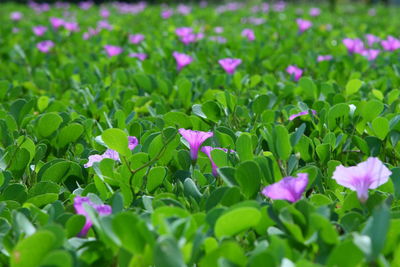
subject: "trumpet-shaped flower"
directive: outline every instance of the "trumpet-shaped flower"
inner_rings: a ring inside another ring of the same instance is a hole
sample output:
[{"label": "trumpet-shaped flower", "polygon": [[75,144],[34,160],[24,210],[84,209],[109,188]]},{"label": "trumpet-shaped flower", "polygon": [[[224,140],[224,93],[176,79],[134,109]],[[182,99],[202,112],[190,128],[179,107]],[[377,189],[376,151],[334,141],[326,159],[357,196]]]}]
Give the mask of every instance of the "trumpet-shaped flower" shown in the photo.
[{"label": "trumpet-shaped flower", "polygon": [[365,48],[364,49],[364,44],[361,39],[358,38],[354,39],[348,38],[344,38],[342,42],[346,47],[349,53],[361,53]]},{"label": "trumpet-shaped flower", "polygon": [[309,12],[310,16],[311,16],[315,17],[320,15],[321,14],[321,10],[318,8],[314,8],[316,7],[312,8],[311,8]]},{"label": "trumpet-shaped flower", "polygon": [[[309,111],[303,111],[301,112],[300,112],[296,114],[294,114],[289,117],[289,121],[291,121],[300,116],[307,115],[309,114]],[[315,115],[316,115],[316,111],[315,110],[311,110],[312,114]]]},{"label": "trumpet-shaped flower", "polygon": [[394,51],[400,48],[400,40],[392,36],[388,36],[386,40],[383,40],[382,39],[381,44],[384,50],[389,51]]},{"label": "trumpet-shaped flower", "polygon": [[136,58],[140,60],[141,61],[145,60],[147,58],[147,54],[143,53],[130,53],[128,56],[132,58]]},{"label": "trumpet-shaped flower", "polygon": [[51,17],[50,20],[50,22],[53,27],[53,28],[57,29],[64,25],[65,21],[63,19],[55,17]]},{"label": "trumpet-shaped flower", "polygon": [[299,18],[300,19],[296,19],[296,22],[298,26],[299,30],[301,33],[307,30],[312,27],[312,22],[310,21]]},{"label": "trumpet-shaped flower", "polygon": [[132,34],[130,35],[129,36],[129,42],[133,44],[138,44],[142,42],[145,38],[146,37],[142,34]]},{"label": "trumpet-shaped flower", "polygon": [[226,58],[224,59],[220,59],[218,62],[223,69],[229,74],[234,74],[234,73],[236,69],[242,62],[242,60],[241,59],[231,58]]},{"label": "trumpet-shaped flower", "polygon": [[33,33],[37,36],[41,36],[45,34],[44,33],[47,31],[47,27],[39,25],[37,26],[32,27],[32,29]]},{"label": "trumpet-shaped flower", "polygon": [[39,42],[37,45],[38,50],[43,53],[48,53],[53,46],[54,46],[54,42],[50,40],[46,40],[46,41]]},{"label": "trumpet-shaped flower", "polygon": [[333,59],[333,56],[331,55],[319,55],[317,58],[317,62],[325,61],[329,61]]},{"label": "trumpet-shaped flower", "polygon": [[173,14],[174,13],[172,9],[164,9],[166,10],[162,10],[161,15],[161,16],[163,19],[167,19],[171,17]]},{"label": "trumpet-shaped flower", "polygon": [[82,237],[85,236],[93,224],[84,206],[85,203],[90,206],[94,208],[100,216],[104,216],[112,214],[112,210],[111,206],[102,204],[103,205],[98,205],[91,202],[89,198],[90,197],[84,197],[76,196],[74,199],[74,207],[77,214],[85,216],[86,220],[84,227],[83,227],[78,235]]},{"label": "trumpet-shaped flower", "polygon": [[245,28],[247,29],[245,29],[241,32],[241,36],[242,36],[246,38],[250,41],[254,41],[255,39],[255,34],[253,30],[251,29]]},{"label": "trumpet-shaped flower", "polygon": [[123,48],[118,46],[109,45],[105,45],[104,48],[106,52],[109,57],[115,56],[121,54],[123,52]]},{"label": "trumpet-shaped flower", "polygon": [[[221,150],[225,152],[228,152],[228,149],[222,148],[218,148],[220,147],[215,148],[210,146],[203,146],[201,149],[201,153],[202,151],[205,155],[206,154],[210,161],[212,166],[212,173],[215,177],[219,175],[218,174],[217,171],[218,167],[213,160],[211,155],[211,151],[215,149],[217,149]],[[231,152],[234,152],[232,149]]]},{"label": "trumpet-shaped flower", "polygon": [[379,159],[374,157],[369,157],[366,161],[362,162],[355,166],[349,167],[344,167],[343,165],[337,166],[333,174],[333,179],[335,179],[338,184],[357,192],[357,195],[360,201],[363,203],[368,199],[368,189],[374,189],[387,182],[389,177],[392,173]]},{"label": "trumpet-shaped flower", "polygon": [[183,53],[180,53],[175,51],[174,53],[173,51],[173,57],[175,58],[177,65],[177,70],[179,71],[184,67],[190,64],[193,60],[194,59],[190,56]]},{"label": "trumpet-shaped flower", "polygon": [[190,148],[191,157],[192,161],[196,161],[198,156],[198,152],[201,146],[205,140],[213,136],[213,132],[206,132],[200,131],[188,130],[182,128],[178,130],[180,131],[179,132],[182,136],[188,143]]},{"label": "trumpet-shaped flower", "polygon": [[262,194],[272,199],[276,200],[280,199],[281,200],[286,200],[290,202],[295,202],[301,199],[301,197],[307,186],[309,181],[307,173],[298,173],[297,178],[293,177],[286,177],[276,183],[270,185],[266,187],[262,190]]},{"label": "trumpet-shaped flower", "polygon": [[360,54],[367,58],[370,61],[375,60],[379,54],[380,52],[380,50],[374,49],[367,49],[363,50]]},{"label": "trumpet-shaped flower", "polygon": [[372,34],[366,34],[365,36],[367,40],[368,46],[373,46],[374,43],[378,43],[380,40],[380,38]]},{"label": "trumpet-shaped flower", "polygon": [[17,11],[13,12],[10,14],[10,19],[14,21],[18,21],[22,19],[23,15],[21,12]]},{"label": "trumpet-shaped flower", "polygon": [[292,76],[293,76],[295,81],[298,81],[301,77],[303,73],[303,70],[294,65],[291,65],[286,68],[286,72]]}]

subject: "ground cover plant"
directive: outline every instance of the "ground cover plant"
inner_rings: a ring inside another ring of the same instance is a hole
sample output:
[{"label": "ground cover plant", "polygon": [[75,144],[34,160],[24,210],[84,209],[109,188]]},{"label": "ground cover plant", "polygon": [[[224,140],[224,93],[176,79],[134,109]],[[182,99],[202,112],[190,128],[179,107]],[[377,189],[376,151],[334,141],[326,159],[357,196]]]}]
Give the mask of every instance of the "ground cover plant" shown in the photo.
[{"label": "ground cover plant", "polygon": [[171,267],[190,266],[400,266],[400,184],[399,151],[400,129],[399,10],[394,7],[367,7],[363,5],[338,5],[335,13],[326,5],[290,5],[283,2],[267,3],[228,3],[216,5],[204,1],[194,5],[158,5],[114,3],[98,6],[86,1],[74,6],[66,3],[17,5],[12,3],[0,4],[0,260],[3,266],[143,266]]}]

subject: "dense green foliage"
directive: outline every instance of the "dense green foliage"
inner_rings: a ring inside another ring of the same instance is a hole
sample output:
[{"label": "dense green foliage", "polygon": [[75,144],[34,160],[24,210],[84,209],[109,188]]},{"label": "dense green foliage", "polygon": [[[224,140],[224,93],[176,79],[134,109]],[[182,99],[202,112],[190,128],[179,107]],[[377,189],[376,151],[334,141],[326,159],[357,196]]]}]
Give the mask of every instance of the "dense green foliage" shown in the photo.
[{"label": "dense green foliage", "polygon": [[[400,84],[399,53],[382,51],[376,59],[369,61],[362,55],[349,53],[341,41],[346,37],[363,39],[368,32],[383,39],[398,34],[399,24],[397,9],[377,8],[377,17],[371,17],[363,6],[343,6],[333,15],[323,6],[321,16],[309,17],[310,6],[288,6],[284,11],[252,12],[250,6],[217,14],[213,6],[202,8],[195,6],[187,16],[176,14],[168,19],[161,19],[162,6],[149,6],[137,14],[120,14],[115,7],[109,5],[111,30],[102,30],[86,40],[81,36],[101,20],[98,6],[84,11],[73,5],[67,10],[54,8],[42,13],[35,13],[27,6],[1,3],[0,12],[0,259],[1,265],[22,266],[153,266],[162,267],[201,266],[400,266],[400,143]],[[378,157],[393,172],[388,182],[369,192],[366,203],[359,202],[356,193],[336,183],[332,176],[337,165],[352,166],[364,161],[369,157]],[[299,173],[307,173],[309,182],[302,199],[294,203],[268,198],[261,194],[263,187]],[[209,158],[201,152],[196,163],[191,160],[189,149],[178,131],[181,127],[215,134],[203,144],[235,150],[227,153],[214,149],[210,155],[219,168],[217,177],[213,175]],[[87,235],[78,235],[85,223],[85,216],[77,214],[73,205],[75,196],[88,196],[93,203],[111,205],[113,214],[100,216],[90,206],[84,206],[93,224]],[[175,35],[176,28],[186,26],[204,32],[205,38],[185,46]],[[78,21],[80,32],[70,32],[64,28],[52,29],[49,17],[63,17],[67,20]],[[120,161],[107,158],[85,169],[89,156],[102,153],[108,148],[119,152]],[[227,74],[217,62],[226,57],[242,59],[234,75]],[[192,56],[194,61],[178,72],[173,55],[174,50]],[[227,43],[219,43],[209,39],[217,26],[223,27]],[[299,17],[313,21],[313,27],[300,34],[295,21]],[[296,82],[285,70],[291,64],[303,69],[303,76]],[[109,57],[104,50],[104,45],[116,45],[125,49],[120,55]],[[55,43],[48,54],[40,52],[35,45],[43,40],[51,40]],[[128,35],[134,33],[144,34],[146,38],[139,44],[128,43]],[[256,38],[252,42],[240,35],[244,28],[253,28]],[[42,37],[34,35],[31,28],[38,25],[49,27]],[[145,52],[149,57],[143,61],[128,56],[130,52]],[[139,143],[133,150],[128,149],[128,136],[135,136]],[[10,12],[21,11],[24,17],[18,21],[10,21]],[[333,55],[333,60],[317,62],[317,55]],[[259,25],[248,24],[254,17],[266,19]],[[289,116],[306,110],[306,114],[289,121]]]}]

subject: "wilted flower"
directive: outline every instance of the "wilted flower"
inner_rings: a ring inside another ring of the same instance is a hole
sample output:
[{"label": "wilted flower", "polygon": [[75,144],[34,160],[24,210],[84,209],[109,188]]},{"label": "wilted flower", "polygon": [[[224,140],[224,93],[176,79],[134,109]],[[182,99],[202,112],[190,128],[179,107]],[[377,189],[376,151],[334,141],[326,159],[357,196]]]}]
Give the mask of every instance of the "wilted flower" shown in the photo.
[{"label": "wilted flower", "polygon": [[129,42],[133,44],[138,44],[142,42],[145,38],[146,37],[142,34],[132,34],[130,35],[129,36]]},{"label": "wilted flower", "polygon": [[365,36],[367,40],[368,46],[373,46],[373,44],[379,42],[380,40],[380,38],[372,34],[366,34]]},{"label": "wilted flower", "polygon": [[294,65],[291,65],[287,67],[286,72],[292,76],[293,76],[295,81],[297,81],[301,78],[303,71],[303,70]]},{"label": "wilted flower", "polygon": [[241,36],[245,37],[250,41],[254,41],[255,39],[255,34],[253,30],[251,29],[245,28],[247,29],[245,29],[241,32]]},{"label": "wilted flower", "polygon": [[180,53],[175,51],[174,53],[173,51],[173,57],[175,58],[177,65],[177,70],[179,71],[184,67],[187,65],[189,65],[193,60],[194,59],[190,56],[183,53]]},{"label": "wilted flower", "polygon": [[365,48],[364,49],[364,44],[361,39],[355,38],[357,39],[345,38],[342,42],[346,47],[349,53],[361,53]]},{"label": "wilted flower", "polygon": [[179,132],[182,136],[188,143],[190,148],[191,157],[192,161],[196,161],[198,156],[198,152],[201,146],[205,140],[213,136],[213,132],[206,132],[200,131],[188,130],[182,128],[178,130],[180,131]]},{"label": "wilted flower", "polygon": [[317,58],[317,62],[325,61],[329,61],[333,59],[333,56],[331,55],[319,55]]},{"label": "wilted flower", "polygon": [[[289,121],[291,121],[300,116],[307,115],[309,114],[309,111],[307,110],[305,111],[303,111],[296,114],[294,114],[289,117]],[[311,113],[314,115],[316,115],[316,111],[315,110],[311,110]]]},{"label": "wilted flower", "polygon": [[357,195],[360,201],[363,203],[368,199],[368,189],[375,189],[388,181],[389,177],[392,173],[379,159],[374,157],[369,157],[366,161],[362,162],[355,166],[349,167],[344,167],[343,165],[337,166],[332,178],[336,180],[337,183],[352,190],[357,192]]},{"label": "wilted flower", "polygon": [[241,59],[231,58],[226,58],[224,59],[220,59],[218,62],[223,69],[229,74],[234,74],[234,73],[236,69],[242,62],[242,60]]},{"label": "wilted flower", "polygon": [[104,48],[106,52],[109,57],[115,56],[121,54],[123,52],[123,48],[118,46],[109,45],[105,45]]},{"label": "wilted flower", "polygon": [[[222,148],[216,148],[209,146],[203,146],[201,149],[201,153],[202,151],[205,155],[206,154],[210,161],[212,166],[212,173],[215,177],[219,175],[218,174],[217,171],[218,167],[214,162],[211,155],[211,151],[215,149],[218,149],[224,151],[224,152],[228,152],[228,149]],[[232,149],[231,152],[234,152]]]},{"label": "wilted flower", "polygon": [[262,190],[262,194],[274,200],[286,200],[290,202],[296,202],[301,199],[301,197],[307,186],[309,181],[307,173],[298,173],[297,178],[293,177],[286,177],[276,183],[270,185],[266,187]]},{"label": "wilted flower", "polygon": [[14,21],[18,21],[22,19],[23,15],[21,12],[17,11],[13,12],[10,14],[10,19]]},{"label": "wilted flower", "polygon": [[145,60],[147,58],[147,54],[143,53],[130,53],[128,56],[130,57],[139,59],[141,61]]},{"label": "wilted flower", "polygon": [[394,51],[400,48],[400,40],[392,36],[388,36],[386,40],[382,40],[381,43],[382,47],[387,51]]},{"label": "wilted flower", "polygon": [[299,18],[295,20],[297,21],[296,22],[298,26],[299,30],[301,33],[305,31],[310,28],[311,28],[312,24],[312,22],[310,21]]},{"label": "wilted flower", "polygon": [[32,27],[32,29],[33,33],[37,36],[41,36],[45,34],[44,33],[47,31],[47,27],[39,25],[40,26],[36,26]]},{"label": "wilted flower", "polygon": [[80,237],[86,236],[87,233],[93,224],[86,210],[85,211],[84,203],[94,208],[100,216],[104,216],[109,215],[113,212],[111,206],[107,205],[99,205],[95,204],[90,201],[89,197],[84,197],[76,196],[74,199],[74,207],[76,211],[77,214],[85,216],[86,220],[84,227],[82,229],[79,234]]},{"label": "wilted flower", "polygon": [[312,8],[311,8],[309,12],[310,15],[314,17],[317,16],[319,16],[321,12],[322,11],[318,8],[314,8],[316,7]]},{"label": "wilted flower", "polygon": [[48,53],[53,46],[54,46],[54,42],[50,40],[46,40],[46,41],[39,42],[37,45],[37,47],[39,51],[44,53]]}]

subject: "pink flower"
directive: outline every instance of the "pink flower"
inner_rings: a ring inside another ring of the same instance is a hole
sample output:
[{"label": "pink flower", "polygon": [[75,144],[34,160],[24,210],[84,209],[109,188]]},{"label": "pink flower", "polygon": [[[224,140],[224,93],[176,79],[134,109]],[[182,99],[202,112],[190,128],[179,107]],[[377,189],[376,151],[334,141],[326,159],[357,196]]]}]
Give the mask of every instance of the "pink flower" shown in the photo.
[{"label": "pink flower", "polygon": [[254,41],[255,39],[255,35],[253,30],[251,29],[245,28],[247,29],[245,29],[241,32],[241,36],[242,36],[246,38],[250,41]]},{"label": "pink flower", "polygon": [[21,12],[17,11],[13,12],[10,14],[10,19],[14,21],[18,21],[22,19],[23,15]]},{"label": "pink flower", "polygon": [[173,57],[175,58],[177,65],[177,70],[179,71],[184,67],[190,64],[193,60],[193,58],[191,56],[181,53],[175,51],[174,53],[173,51]]},{"label": "pink flower", "polygon": [[349,167],[345,167],[342,165],[338,166],[334,172],[332,178],[336,180],[337,183],[352,190],[357,192],[357,195],[360,201],[363,203],[368,199],[368,189],[374,189],[387,182],[389,177],[392,173],[378,158],[370,157],[366,161],[362,162],[355,166]]},{"label": "pink flower", "polygon": [[[289,117],[289,121],[291,121],[300,116],[308,115],[309,113],[309,111],[307,110],[305,111],[303,111],[296,114],[294,114]],[[314,115],[316,115],[316,111],[315,110],[311,110],[311,113]]]},{"label": "pink flower", "polygon": [[46,40],[46,41],[39,42],[37,45],[38,50],[43,53],[48,53],[53,46],[54,46],[54,42],[50,40]]},{"label": "pink flower", "polygon": [[214,41],[220,43],[226,43],[227,41],[227,39],[221,36],[211,36],[208,38],[212,41]]},{"label": "pink flower", "polygon": [[224,29],[223,27],[218,26],[214,28],[214,32],[218,34],[219,34],[223,33]]},{"label": "pink flower", "polygon": [[183,14],[181,15],[186,15],[191,13],[191,7],[188,6],[183,4],[179,4],[177,8],[178,13]]},{"label": "pink flower", "polygon": [[112,30],[113,28],[113,26],[106,20],[100,20],[99,22],[98,20],[97,26],[99,30],[104,29],[108,30]]},{"label": "pink flower", "polygon": [[286,177],[276,183],[270,185],[266,187],[262,190],[262,194],[274,200],[286,200],[290,202],[296,202],[301,199],[302,195],[306,188],[309,182],[307,173],[298,173],[297,178],[293,177]]},{"label": "pink flower", "polygon": [[190,148],[191,157],[192,161],[196,161],[198,156],[198,152],[201,146],[204,142],[204,141],[213,136],[213,132],[204,132],[200,131],[188,130],[182,128],[178,130],[180,131],[179,132],[182,136],[188,143]]},{"label": "pink flower", "polygon": [[183,37],[193,33],[193,29],[189,27],[180,27],[175,30],[176,35],[180,37]]},{"label": "pink flower", "polygon": [[373,44],[379,42],[380,40],[380,38],[372,34],[366,34],[365,36],[367,40],[368,46],[373,46]]},{"label": "pink flower", "polygon": [[317,62],[325,61],[329,61],[333,59],[333,56],[331,55],[319,55],[317,58]]},{"label": "pink flower", "polygon": [[167,19],[170,18],[173,14],[173,10],[171,9],[166,9],[161,12],[161,16],[163,19]]},{"label": "pink flower", "polygon": [[374,49],[367,49],[363,50],[360,54],[367,58],[370,61],[375,60],[379,54],[380,52],[380,50]]},{"label": "pink flower", "polygon": [[44,33],[47,31],[47,27],[39,25],[40,26],[36,26],[32,27],[32,29],[33,33],[37,36],[41,36],[45,34]]},{"label": "pink flower", "polygon": [[309,12],[310,15],[314,17],[319,16],[321,12],[322,11],[318,8],[311,8]]},{"label": "pink flower", "polygon": [[100,11],[100,16],[106,19],[107,18],[110,16],[110,11],[108,9],[102,8]]},{"label": "pink flower", "polygon": [[303,70],[294,65],[291,65],[287,67],[286,72],[292,76],[293,76],[295,81],[297,81],[301,78],[303,71]]},{"label": "pink flower", "polygon": [[100,205],[95,204],[90,201],[89,197],[84,197],[76,196],[74,199],[74,207],[76,211],[77,214],[85,216],[86,220],[85,224],[80,233],[79,232],[79,236],[84,237],[87,233],[91,227],[93,223],[90,218],[84,206],[84,204],[88,205],[94,208],[100,216],[104,216],[112,214],[112,210],[111,206],[102,204]]},{"label": "pink flower", "polygon": [[223,58],[225,59],[220,59],[218,62],[223,69],[229,74],[233,75],[236,69],[242,62],[242,60],[241,59],[231,58]]},{"label": "pink flower", "polygon": [[349,53],[361,53],[364,49],[364,45],[362,41],[363,40],[357,39],[359,38],[354,39],[348,38],[344,38],[342,42],[346,47]]},{"label": "pink flower", "polygon": [[118,46],[109,45],[105,45],[104,48],[108,56],[111,57],[116,56],[122,53],[123,52],[123,48]]},{"label": "pink flower", "polygon": [[142,42],[145,38],[146,37],[142,34],[132,34],[130,35],[129,36],[129,42],[133,44],[138,44]]},{"label": "pink flower", "polygon": [[297,21],[296,22],[298,26],[299,30],[301,33],[307,30],[312,27],[312,22],[307,20],[304,20],[300,18],[295,20]]},{"label": "pink flower", "polygon": [[85,2],[81,2],[80,1],[79,6],[82,10],[86,10],[90,9],[93,5],[93,2],[91,1],[83,1]]},{"label": "pink flower", "polygon": [[143,53],[130,53],[128,56],[132,58],[136,58],[140,60],[141,61],[145,60],[147,58],[147,54]]},{"label": "pink flower", "polygon": [[[203,146],[201,149],[201,153],[202,151],[205,155],[206,154],[210,161],[212,166],[212,173],[215,177],[218,176],[218,172],[217,171],[218,167],[217,166],[214,162],[211,155],[211,151],[215,149],[217,149],[221,150],[225,152],[228,152],[228,149],[222,148],[216,148],[209,146]],[[231,152],[234,152],[232,149]]]},{"label": "pink flower", "polygon": [[70,32],[78,32],[79,30],[79,26],[77,22],[64,22],[64,25],[63,25],[66,30]]},{"label": "pink flower", "polygon": [[58,29],[60,27],[64,25],[64,23],[65,23],[63,19],[55,17],[51,17],[50,20],[50,22],[53,27],[53,28]]},{"label": "pink flower", "polygon": [[387,51],[394,51],[400,48],[400,40],[395,38],[392,36],[388,36],[386,40],[382,40],[381,43],[382,47]]}]

